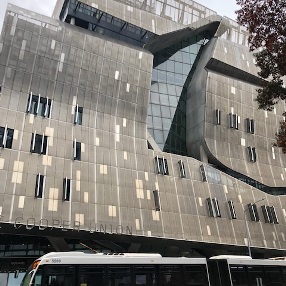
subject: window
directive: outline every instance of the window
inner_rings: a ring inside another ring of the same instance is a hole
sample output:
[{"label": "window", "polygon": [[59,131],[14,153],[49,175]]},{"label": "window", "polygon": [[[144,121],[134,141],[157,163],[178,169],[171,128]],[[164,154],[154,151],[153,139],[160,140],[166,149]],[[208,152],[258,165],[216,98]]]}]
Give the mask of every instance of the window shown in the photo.
[{"label": "window", "polygon": [[83,265],[85,266],[80,266],[80,285],[94,285],[95,280],[97,284],[100,285],[105,285],[105,279],[106,277],[105,272],[105,268],[104,266],[94,265]]},{"label": "window", "polygon": [[181,178],[186,178],[186,174],[184,164],[182,160],[180,160],[178,161],[180,174]]},{"label": "window", "polygon": [[31,146],[30,151],[31,153],[44,154],[46,155],[47,153],[48,137],[43,134],[42,135],[38,134],[37,135],[35,131],[32,135],[31,142]]},{"label": "window", "polygon": [[256,204],[247,204],[247,205],[250,215],[251,220],[254,221],[258,222],[260,220],[259,217],[259,216]]},{"label": "window", "polygon": [[[116,265],[117,266],[112,265],[110,267],[109,265],[108,277],[109,285],[119,285],[117,286],[124,285],[132,285],[131,282],[131,268],[130,266]],[[93,285],[95,285],[94,282],[93,280]],[[67,285],[69,284],[64,284]]]},{"label": "window", "polygon": [[207,198],[206,200],[208,208],[209,214],[209,216],[214,217],[221,217],[221,216],[218,200],[216,198],[210,199],[212,198]]},{"label": "window", "polygon": [[157,169],[157,173],[160,174],[165,175],[169,175],[167,160],[163,157],[161,158],[157,156],[155,158]]},{"label": "window", "polygon": [[216,109],[215,114],[216,119],[216,123],[217,125],[221,125],[221,111],[218,109]]},{"label": "window", "polygon": [[64,201],[68,201],[70,200],[71,190],[71,179],[68,179],[66,176],[63,180],[63,199]]},{"label": "window", "polygon": [[81,143],[76,141],[76,140],[75,138],[73,146],[74,154],[73,153],[74,160],[81,160]]},{"label": "window", "polygon": [[233,201],[229,200],[231,201],[228,201],[228,204],[230,213],[231,219],[236,219],[237,218],[235,210]]},{"label": "window", "polygon": [[261,206],[261,208],[263,213],[264,219],[266,223],[279,224],[275,208],[274,206],[266,206],[265,205]]},{"label": "window", "polygon": [[39,174],[38,174],[36,178],[36,182],[35,195],[36,198],[42,198],[44,192],[45,180],[46,176]]},{"label": "window", "polygon": [[254,163],[255,161],[256,163],[256,159],[257,159],[255,147],[248,146],[247,148],[248,148],[249,161]]},{"label": "window", "polygon": [[160,211],[161,210],[160,205],[159,191],[157,190],[153,191],[155,205],[155,209],[156,211]]},{"label": "window", "polygon": [[39,95],[33,95],[31,92],[28,99],[27,112],[35,115],[39,115],[43,117],[47,117],[49,118],[51,113],[52,101],[51,99],[42,97]]},{"label": "window", "polygon": [[13,129],[7,128],[7,124],[5,127],[0,127],[0,147],[7,148],[11,149],[12,147],[12,143],[13,139],[14,131]]},{"label": "window", "polygon": [[230,124],[230,128],[237,129],[238,129],[238,115],[236,114],[230,113],[229,116]]},{"label": "window", "polygon": [[78,104],[75,107],[75,113],[74,120],[74,124],[81,125],[82,125],[82,119],[83,111],[83,107],[79,107]]},{"label": "window", "polygon": [[250,119],[248,118],[246,119],[247,131],[249,133],[254,134],[255,128],[255,126],[254,119]]},{"label": "window", "polygon": [[200,168],[202,179],[205,183],[207,180],[205,169],[204,165],[200,165]]},{"label": "window", "polygon": [[134,269],[135,283],[134,285],[142,285],[142,286],[146,285],[151,286],[159,285],[158,276],[156,276],[156,270],[155,266],[151,265],[134,265],[133,268]]}]

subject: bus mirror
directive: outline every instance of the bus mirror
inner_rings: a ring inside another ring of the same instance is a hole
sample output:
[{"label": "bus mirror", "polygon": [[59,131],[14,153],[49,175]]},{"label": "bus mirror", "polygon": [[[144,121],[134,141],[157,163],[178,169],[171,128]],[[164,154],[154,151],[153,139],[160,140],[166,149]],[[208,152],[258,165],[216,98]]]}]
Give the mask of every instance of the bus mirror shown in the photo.
[{"label": "bus mirror", "polygon": [[20,270],[19,272],[19,270],[15,270],[14,274],[14,278],[17,279],[19,275]]}]

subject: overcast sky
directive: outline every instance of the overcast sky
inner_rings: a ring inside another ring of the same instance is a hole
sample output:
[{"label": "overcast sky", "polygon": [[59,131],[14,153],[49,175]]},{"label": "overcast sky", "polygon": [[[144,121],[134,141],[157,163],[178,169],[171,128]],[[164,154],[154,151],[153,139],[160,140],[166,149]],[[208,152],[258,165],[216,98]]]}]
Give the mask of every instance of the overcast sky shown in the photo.
[{"label": "overcast sky", "polygon": [[[50,16],[51,15],[56,2],[56,0],[0,0],[0,29],[2,29],[2,25],[5,12],[6,8],[8,2],[39,13]],[[195,1],[215,11],[222,16],[228,16],[229,18],[236,19],[235,12],[239,7],[235,4],[237,0],[197,0]]]}]

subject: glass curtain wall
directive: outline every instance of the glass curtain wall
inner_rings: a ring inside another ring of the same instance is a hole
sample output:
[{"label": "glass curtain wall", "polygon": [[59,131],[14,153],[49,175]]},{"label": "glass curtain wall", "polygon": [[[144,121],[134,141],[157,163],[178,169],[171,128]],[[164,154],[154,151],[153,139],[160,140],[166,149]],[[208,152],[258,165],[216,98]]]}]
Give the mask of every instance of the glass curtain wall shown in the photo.
[{"label": "glass curtain wall", "polygon": [[207,7],[203,6],[198,3],[188,0],[116,0],[116,1],[138,8],[168,19],[181,24],[188,25],[208,16],[217,14],[216,12],[207,8]]},{"label": "glass curtain wall", "polygon": [[154,59],[150,95],[150,102],[148,110],[148,130],[162,151],[184,155],[186,155],[186,90],[191,78],[190,77],[199,52],[208,40],[206,35],[197,35],[170,47],[164,49],[154,54]]}]

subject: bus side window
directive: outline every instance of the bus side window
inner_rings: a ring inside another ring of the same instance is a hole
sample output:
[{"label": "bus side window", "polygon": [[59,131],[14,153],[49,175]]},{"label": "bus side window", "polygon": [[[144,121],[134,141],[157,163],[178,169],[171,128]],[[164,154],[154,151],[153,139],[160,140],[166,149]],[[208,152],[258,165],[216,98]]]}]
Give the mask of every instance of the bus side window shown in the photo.
[{"label": "bus side window", "polygon": [[286,281],[286,266],[281,266],[282,274],[282,276],[283,280],[281,281]]},{"label": "bus side window", "polygon": [[55,265],[57,266],[51,265],[53,266],[47,266],[45,272],[44,282],[44,286],[74,286],[74,279],[75,281],[74,274],[74,266],[69,266]]},{"label": "bus side window", "polygon": [[249,266],[247,267],[248,271],[248,274],[250,285],[261,286],[262,286],[266,285],[266,281],[264,276],[263,267],[264,266]]},{"label": "bus side window", "polygon": [[85,266],[81,266],[79,271],[80,279],[80,286],[83,285],[91,286],[98,285],[105,285],[105,277],[106,279],[105,271],[105,267],[103,266],[99,266],[87,265]]},{"label": "bus side window", "polygon": [[183,285],[182,280],[182,274],[181,267],[176,265],[161,265],[160,270],[160,276],[161,284],[159,285],[166,286],[179,286]]},{"label": "bus side window", "polygon": [[131,286],[131,270],[130,266],[114,265],[110,265],[108,268],[108,286]]},{"label": "bus side window", "polygon": [[266,277],[267,285],[279,286],[283,284],[281,283],[286,280],[283,280],[282,274],[279,266],[264,266],[264,270]]},{"label": "bus side window", "polygon": [[146,286],[154,286],[159,284],[160,283],[156,282],[156,270],[154,266],[146,265],[143,266],[139,265],[135,265],[134,267],[135,281],[135,285]]},{"label": "bus side window", "polygon": [[244,266],[236,265],[232,266],[230,266],[231,276],[232,281],[233,285],[234,286],[241,286],[248,285],[246,273],[246,270]]},{"label": "bus side window", "polygon": [[203,286],[208,285],[208,281],[206,267],[205,265],[188,265],[184,266],[184,284],[182,285],[193,286],[191,285],[198,286]]}]

